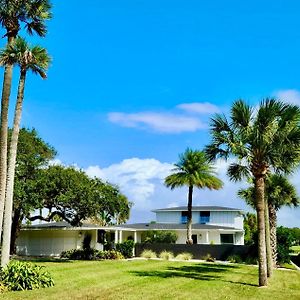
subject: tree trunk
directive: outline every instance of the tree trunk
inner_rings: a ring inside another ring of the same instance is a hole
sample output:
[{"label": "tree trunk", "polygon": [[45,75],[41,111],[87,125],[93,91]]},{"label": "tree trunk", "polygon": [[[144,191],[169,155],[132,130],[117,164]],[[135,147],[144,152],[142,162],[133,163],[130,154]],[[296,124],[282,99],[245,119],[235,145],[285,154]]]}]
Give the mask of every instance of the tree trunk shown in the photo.
[{"label": "tree trunk", "polygon": [[10,248],[11,240],[12,218],[13,199],[14,181],[16,161],[18,140],[19,134],[20,124],[22,112],[22,107],[24,95],[24,91],[26,76],[26,70],[21,69],[21,72],[19,82],[17,100],[15,110],[14,121],[11,139],[9,153],[8,167],[6,188],[5,205],[4,215],[3,222],[3,238],[2,242],[1,263],[1,267],[5,267],[9,261]]},{"label": "tree trunk", "polygon": [[277,231],[276,233],[277,227],[277,214],[275,206],[271,204],[268,205],[269,210],[269,214],[270,230],[270,238],[272,257],[273,263],[273,267],[276,268],[277,264]]},{"label": "tree trunk", "polygon": [[187,239],[186,243],[189,244],[193,244],[192,235],[192,202],[193,190],[193,186],[189,186],[188,199],[188,205],[187,222]]},{"label": "tree trunk", "polygon": [[265,225],[264,202],[265,180],[263,176],[256,176],[255,179],[256,202],[256,207],[258,227],[258,252],[259,274],[259,286],[267,286],[267,273],[266,252],[266,248],[265,229]]},{"label": "tree trunk", "polygon": [[267,276],[270,277],[272,276],[273,272],[273,267],[272,254],[270,242],[270,230],[269,219],[268,206],[268,202],[266,197],[265,199],[265,228],[266,246],[267,265]]},{"label": "tree trunk", "polygon": [[21,217],[21,209],[17,208],[19,209],[15,209],[14,212],[12,221],[11,240],[10,250],[10,254],[16,254],[16,241],[18,237],[21,227],[22,218]]},{"label": "tree trunk", "polygon": [[[8,127],[8,114],[9,100],[11,91],[12,77],[13,69],[13,65],[9,64],[5,66],[3,82],[2,95],[1,102],[0,139],[0,146],[1,144],[0,151],[0,242],[1,242],[3,219],[5,199],[6,184],[7,168],[7,149]],[[8,46],[14,42],[14,37],[8,37]]]}]

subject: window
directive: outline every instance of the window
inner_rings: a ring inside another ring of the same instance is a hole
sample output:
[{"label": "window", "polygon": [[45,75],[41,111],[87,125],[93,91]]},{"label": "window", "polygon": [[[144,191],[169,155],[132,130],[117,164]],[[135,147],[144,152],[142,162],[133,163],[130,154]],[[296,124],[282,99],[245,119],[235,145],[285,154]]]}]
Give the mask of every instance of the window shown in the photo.
[{"label": "window", "polygon": [[201,211],[200,214],[200,224],[205,224],[210,222],[210,211]]},{"label": "window", "polygon": [[233,244],[234,242],[233,234],[220,234],[221,242],[221,244]]},{"label": "window", "polygon": [[103,230],[97,230],[97,243],[99,243],[104,244],[105,240],[105,231]]},{"label": "window", "polygon": [[186,211],[182,211],[181,214],[181,224],[186,224],[187,222],[188,212]]}]

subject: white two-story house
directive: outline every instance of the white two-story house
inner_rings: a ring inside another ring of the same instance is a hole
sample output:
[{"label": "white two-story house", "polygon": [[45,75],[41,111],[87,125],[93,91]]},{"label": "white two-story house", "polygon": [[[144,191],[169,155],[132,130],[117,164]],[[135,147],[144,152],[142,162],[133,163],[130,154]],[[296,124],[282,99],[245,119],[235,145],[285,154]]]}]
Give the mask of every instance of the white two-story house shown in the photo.
[{"label": "white two-story house", "polygon": [[[240,209],[216,206],[194,206],[192,210],[192,238],[194,244],[225,244],[244,245],[243,215],[243,211]],[[156,214],[156,222],[121,225],[119,226],[120,230],[125,231],[122,235],[123,237],[129,233],[125,230],[131,230],[135,231],[136,242],[141,242],[141,235],[143,231],[152,230],[167,230],[176,231],[178,238],[176,242],[178,244],[185,244],[186,240],[187,206],[182,206],[180,207],[176,207],[157,209],[152,211]]]},{"label": "white two-story house", "polygon": [[[83,223],[81,227],[74,227],[65,222],[44,223],[23,227],[17,241],[17,253],[21,255],[58,256],[62,251],[81,248],[83,239],[87,235],[91,235],[91,247],[101,250],[106,242],[119,243],[131,238],[136,243],[142,242],[143,232],[151,230],[159,230],[176,231],[178,238],[176,244],[186,244],[186,239],[187,207],[174,207],[168,208],[157,209],[153,211],[156,215],[156,222],[117,225],[109,227]],[[194,206],[192,212],[192,236],[194,244],[213,244],[218,245],[223,244],[244,245],[243,214],[242,210],[234,208],[215,206]]]}]

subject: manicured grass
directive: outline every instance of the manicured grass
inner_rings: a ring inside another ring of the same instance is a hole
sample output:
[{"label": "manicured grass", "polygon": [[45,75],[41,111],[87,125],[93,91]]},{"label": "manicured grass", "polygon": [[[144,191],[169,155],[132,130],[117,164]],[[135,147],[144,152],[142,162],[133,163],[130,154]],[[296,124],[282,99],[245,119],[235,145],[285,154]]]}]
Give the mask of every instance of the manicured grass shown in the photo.
[{"label": "manicured grass", "polygon": [[17,292],[8,292],[1,295],[0,299],[18,299],[22,300],[31,299],[84,299],[88,300],[99,299],[195,299],[289,299],[300,299],[300,271],[276,270],[274,276],[269,282],[269,288],[257,288],[257,267],[241,265],[226,265],[210,263],[201,263],[148,260],[135,260],[133,261],[92,261],[50,262],[37,262],[37,264],[46,266],[53,276],[55,281],[55,287],[31,291]]}]

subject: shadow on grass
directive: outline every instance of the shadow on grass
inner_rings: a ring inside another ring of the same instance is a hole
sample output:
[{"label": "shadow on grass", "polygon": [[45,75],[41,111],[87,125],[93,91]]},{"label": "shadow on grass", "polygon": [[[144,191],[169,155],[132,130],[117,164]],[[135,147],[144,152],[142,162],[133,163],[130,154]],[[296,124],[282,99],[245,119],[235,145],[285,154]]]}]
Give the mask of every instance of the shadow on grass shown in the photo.
[{"label": "shadow on grass", "polygon": [[[227,280],[224,278],[225,274],[239,268],[236,266],[229,265],[207,264],[198,264],[192,266],[170,267],[162,271],[130,271],[130,273],[139,276],[145,276],[165,278],[171,278],[178,277],[189,278],[197,280],[201,280],[208,281],[217,280],[234,284],[244,285],[251,286],[257,286],[257,285],[245,282],[241,282],[237,281]],[[239,272],[233,272],[236,274]]]}]

